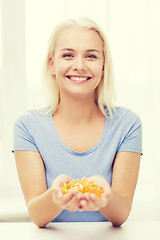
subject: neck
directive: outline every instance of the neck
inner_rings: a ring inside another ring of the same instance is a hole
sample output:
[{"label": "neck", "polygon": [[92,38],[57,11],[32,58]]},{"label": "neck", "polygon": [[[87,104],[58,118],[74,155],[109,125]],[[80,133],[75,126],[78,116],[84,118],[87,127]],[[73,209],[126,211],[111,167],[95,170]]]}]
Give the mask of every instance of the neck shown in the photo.
[{"label": "neck", "polygon": [[61,95],[60,102],[55,113],[62,117],[63,117],[63,119],[67,120],[72,123],[72,122],[77,123],[77,122],[82,123],[83,122],[90,121],[95,115],[96,114],[100,114],[100,111],[97,105],[94,101],[94,97],[92,96],[85,98],[69,98],[64,96],[62,97]]}]

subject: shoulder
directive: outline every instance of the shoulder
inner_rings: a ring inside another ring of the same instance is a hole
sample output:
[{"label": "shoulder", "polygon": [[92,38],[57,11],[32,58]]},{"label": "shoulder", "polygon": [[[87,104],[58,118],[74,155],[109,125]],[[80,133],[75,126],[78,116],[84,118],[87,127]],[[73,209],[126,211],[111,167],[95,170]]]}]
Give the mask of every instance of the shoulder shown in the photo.
[{"label": "shoulder", "polygon": [[27,128],[34,129],[39,125],[46,120],[47,116],[45,116],[39,113],[38,111],[34,110],[28,110],[28,111],[22,114],[17,118],[15,122],[15,126],[18,126],[22,128]]},{"label": "shoulder", "polygon": [[48,116],[49,118],[49,116],[42,114],[40,111],[36,110],[29,110],[19,116],[16,121],[21,121],[30,122],[31,120],[34,121],[41,120],[45,120]]},{"label": "shoulder", "polygon": [[132,123],[137,122],[141,123],[141,120],[137,113],[136,113],[130,109],[121,107],[117,107],[115,112],[114,115],[114,120],[117,121],[115,120],[120,121],[118,120],[123,121],[126,123],[130,123],[128,122]]},{"label": "shoulder", "polygon": [[24,124],[30,123],[36,121],[37,117],[36,111],[32,110],[30,110],[26,112],[17,117],[17,118],[15,122],[16,124],[19,123],[26,123]]},{"label": "shoulder", "polygon": [[119,128],[121,132],[123,137],[130,136],[132,135],[133,137],[138,136],[141,138],[142,132],[142,125],[140,117],[139,118],[138,114],[131,110],[126,108],[118,107],[115,116],[115,125]]},{"label": "shoulder", "polygon": [[115,112],[113,112],[113,119],[107,119],[108,125],[109,125],[111,130],[116,132],[116,134],[121,133],[125,134],[125,132],[129,132],[131,130],[139,128],[139,130],[142,126],[141,120],[137,113],[127,108],[120,107],[116,107],[115,110]]},{"label": "shoulder", "polygon": [[118,147],[118,151],[124,151],[137,152],[142,153],[142,127],[141,120],[137,113],[129,109],[125,108],[118,107],[115,114],[116,135],[119,132],[120,139]]}]

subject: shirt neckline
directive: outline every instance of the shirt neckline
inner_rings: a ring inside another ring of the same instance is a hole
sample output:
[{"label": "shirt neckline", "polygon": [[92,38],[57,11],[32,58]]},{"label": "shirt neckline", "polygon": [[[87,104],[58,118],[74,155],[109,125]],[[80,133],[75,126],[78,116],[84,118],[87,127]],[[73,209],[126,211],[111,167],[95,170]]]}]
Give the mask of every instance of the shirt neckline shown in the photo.
[{"label": "shirt neckline", "polygon": [[98,142],[91,148],[87,150],[82,152],[78,152],[71,149],[63,143],[63,142],[60,138],[57,132],[54,124],[52,115],[48,117],[50,118],[49,119],[50,125],[52,129],[53,132],[54,130],[54,136],[56,140],[56,141],[61,147],[64,150],[73,155],[80,156],[88,155],[89,154],[95,151],[102,143],[106,135],[107,128],[108,126],[107,122],[107,118],[105,116],[105,126],[102,134]]}]

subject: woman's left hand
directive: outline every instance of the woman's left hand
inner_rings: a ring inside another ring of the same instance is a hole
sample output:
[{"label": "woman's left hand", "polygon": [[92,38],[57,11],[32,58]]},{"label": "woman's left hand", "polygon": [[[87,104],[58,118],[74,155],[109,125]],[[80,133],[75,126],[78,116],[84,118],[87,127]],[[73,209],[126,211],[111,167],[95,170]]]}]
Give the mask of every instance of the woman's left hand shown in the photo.
[{"label": "woman's left hand", "polygon": [[98,186],[103,188],[104,189],[104,193],[103,193],[101,198],[100,198],[95,194],[86,193],[82,194],[81,193],[81,197],[79,201],[79,210],[81,211],[85,210],[86,211],[98,211],[102,208],[106,206],[108,202],[108,199],[111,197],[112,193],[111,188],[108,182],[101,176],[97,175],[89,178],[87,178],[87,180],[92,181]]}]

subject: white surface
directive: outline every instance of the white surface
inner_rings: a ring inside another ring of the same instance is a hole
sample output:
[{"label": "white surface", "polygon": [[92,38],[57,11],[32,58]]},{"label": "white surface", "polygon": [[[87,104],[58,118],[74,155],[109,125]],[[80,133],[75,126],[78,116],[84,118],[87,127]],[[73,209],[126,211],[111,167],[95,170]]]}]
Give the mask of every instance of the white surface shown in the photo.
[{"label": "white surface", "polygon": [[52,239],[53,240],[95,240],[108,240],[106,239],[115,240],[137,240],[141,239],[148,240],[160,240],[160,232],[159,230],[160,226],[160,222],[130,222],[125,224],[119,228],[114,228],[110,223],[106,223],[52,223],[48,224],[46,228],[40,229],[32,223],[0,223],[0,233],[1,239],[6,240],[14,239],[19,240],[39,240],[43,239],[48,240]]}]

